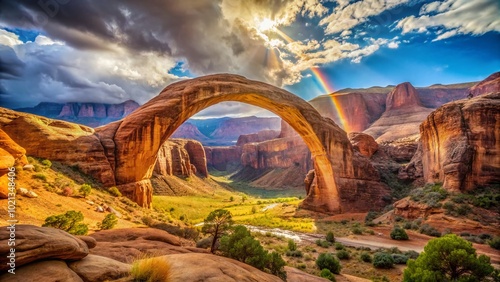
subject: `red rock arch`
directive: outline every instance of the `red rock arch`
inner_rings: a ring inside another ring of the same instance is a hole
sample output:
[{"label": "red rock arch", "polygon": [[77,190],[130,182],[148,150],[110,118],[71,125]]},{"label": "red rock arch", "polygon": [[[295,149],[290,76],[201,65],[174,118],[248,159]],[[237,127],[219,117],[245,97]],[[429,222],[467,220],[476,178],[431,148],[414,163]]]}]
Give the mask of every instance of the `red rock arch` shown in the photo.
[{"label": "red rock arch", "polygon": [[[112,163],[115,173],[116,184],[123,193],[144,206],[149,206],[151,202],[152,188],[149,179],[151,177],[158,150],[174,131],[189,118],[203,109],[221,102],[234,101],[250,104],[269,110],[283,119],[301,136],[309,148],[314,162],[317,185],[308,190],[308,194],[303,203],[304,208],[335,213],[341,212],[340,198],[333,172],[331,159],[338,157],[332,148],[336,143],[336,139],[347,140],[346,134],[330,119],[322,117],[310,104],[298,97],[282,89],[261,82],[249,80],[241,76],[225,74],[219,74],[182,81],[169,85],[158,95],[121,121],[97,130],[105,148],[114,151]],[[114,142],[106,142],[106,135],[110,138]],[[105,143],[115,143],[110,145]]]}]

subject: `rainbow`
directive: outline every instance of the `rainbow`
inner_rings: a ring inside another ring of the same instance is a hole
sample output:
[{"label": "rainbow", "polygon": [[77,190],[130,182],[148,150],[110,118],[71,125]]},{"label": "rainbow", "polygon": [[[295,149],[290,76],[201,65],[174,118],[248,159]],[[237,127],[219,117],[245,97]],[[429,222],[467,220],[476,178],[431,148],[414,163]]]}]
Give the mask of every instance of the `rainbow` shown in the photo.
[{"label": "rainbow", "polygon": [[316,67],[310,68],[310,69],[317,82],[320,86],[324,92],[326,94],[330,97],[338,117],[340,122],[340,126],[347,132],[351,132],[348,122],[348,120],[344,111],[340,104],[340,103],[336,95],[330,95],[335,92],[334,88],[326,74]]}]

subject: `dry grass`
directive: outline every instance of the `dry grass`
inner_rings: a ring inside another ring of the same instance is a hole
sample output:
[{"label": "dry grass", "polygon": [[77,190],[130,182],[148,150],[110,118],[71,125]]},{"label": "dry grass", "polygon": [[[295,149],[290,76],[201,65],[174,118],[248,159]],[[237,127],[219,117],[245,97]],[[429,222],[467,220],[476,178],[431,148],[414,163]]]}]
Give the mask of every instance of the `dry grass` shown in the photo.
[{"label": "dry grass", "polygon": [[132,265],[131,274],[134,280],[134,281],[149,282],[171,282],[170,274],[171,276],[171,266],[169,262],[165,258],[160,256],[161,257],[150,257],[139,259],[134,261]]}]

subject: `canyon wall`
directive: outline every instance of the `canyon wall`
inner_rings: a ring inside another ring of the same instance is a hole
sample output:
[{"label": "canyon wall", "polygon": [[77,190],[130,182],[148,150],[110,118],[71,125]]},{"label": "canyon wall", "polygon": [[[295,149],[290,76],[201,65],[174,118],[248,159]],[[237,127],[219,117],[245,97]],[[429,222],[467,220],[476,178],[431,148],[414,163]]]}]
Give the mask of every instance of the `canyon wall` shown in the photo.
[{"label": "canyon wall", "polygon": [[205,151],[201,143],[195,140],[175,139],[170,139],[162,145],[158,153],[158,158],[154,170],[154,174],[168,176],[173,176],[188,177],[196,174],[203,177],[208,177],[207,162]]}]

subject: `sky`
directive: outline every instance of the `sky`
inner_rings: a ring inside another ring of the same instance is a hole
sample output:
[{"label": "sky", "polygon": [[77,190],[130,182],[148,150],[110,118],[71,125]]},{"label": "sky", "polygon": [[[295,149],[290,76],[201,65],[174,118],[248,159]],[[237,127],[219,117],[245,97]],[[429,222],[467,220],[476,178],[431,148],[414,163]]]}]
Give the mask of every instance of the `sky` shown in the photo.
[{"label": "sky", "polygon": [[[32,107],[41,102],[79,102],[118,103],[132,99],[142,104],[158,94],[167,85],[176,81],[216,73],[234,73],[281,87],[307,100],[345,88],[359,88],[393,85],[408,81],[417,86],[479,81],[500,69],[500,2],[496,0],[444,0],[440,1],[400,0],[197,0],[190,1],[162,0],[133,1],[129,0],[43,0],[37,1],[1,0],[0,5],[0,106],[9,108]],[[199,113],[198,117],[265,115],[263,110],[238,103],[225,102]]]}]

